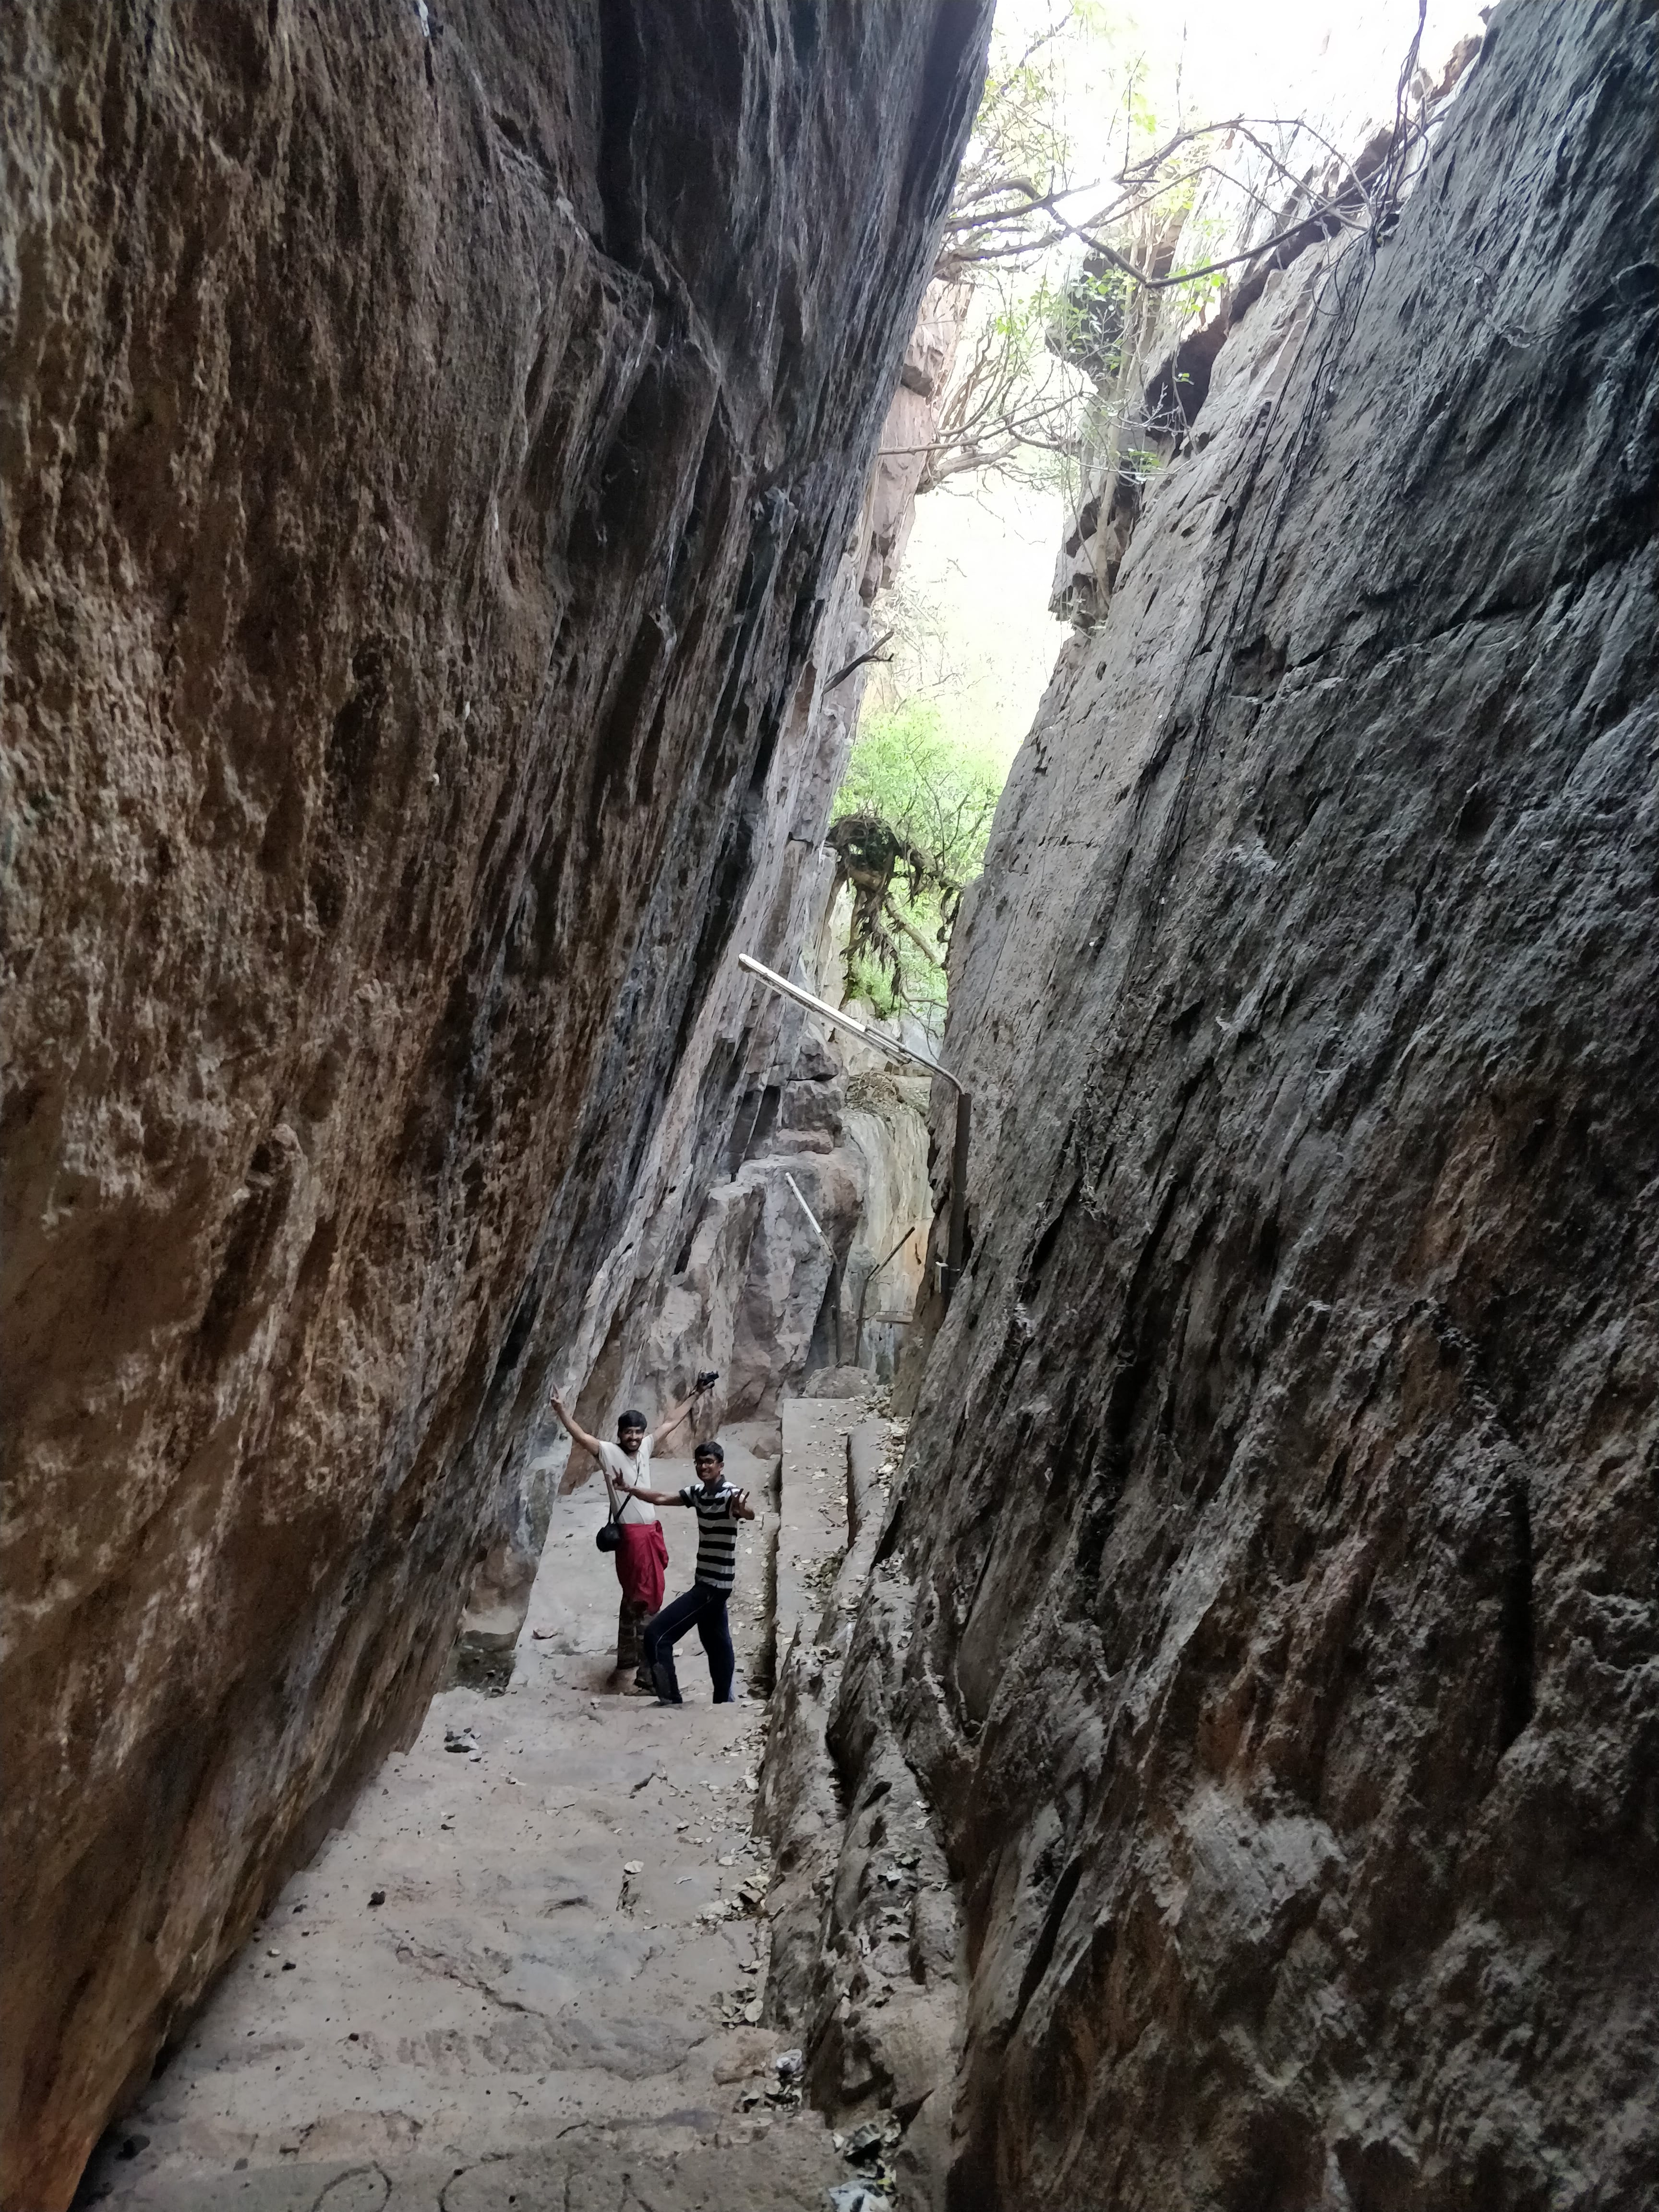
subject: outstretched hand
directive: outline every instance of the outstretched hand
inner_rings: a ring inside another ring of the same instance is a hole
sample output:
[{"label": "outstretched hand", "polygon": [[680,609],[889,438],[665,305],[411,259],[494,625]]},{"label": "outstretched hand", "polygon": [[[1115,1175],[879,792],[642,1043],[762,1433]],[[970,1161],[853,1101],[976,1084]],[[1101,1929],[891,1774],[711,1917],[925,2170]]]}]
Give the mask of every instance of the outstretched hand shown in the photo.
[{"label": "outstretched hand", "polygon": [[749,1492],[745,1491],[738,1491],[733,1492],[728,1502],[728,1517],[736,1518],[752,1517],[749,1505]]},{"label": "outstretched hand", "polygon": [[556,1384],[550,1389],[550,1401],[552,1410],[574,1443],[603,1460],[603,1448],[599,1440],[590,1436],[570,1411],[562,1389]]}]

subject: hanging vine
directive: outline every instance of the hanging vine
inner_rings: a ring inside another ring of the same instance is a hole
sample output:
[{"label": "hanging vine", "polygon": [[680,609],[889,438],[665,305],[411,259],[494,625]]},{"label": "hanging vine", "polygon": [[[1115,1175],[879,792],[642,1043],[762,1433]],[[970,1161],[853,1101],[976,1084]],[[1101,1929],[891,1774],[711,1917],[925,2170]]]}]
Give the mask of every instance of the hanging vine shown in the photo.
[{"label": "hanging vine", "polygon": [[866,717],[826,841],[836,860],[836,891],[848,888],[853,901],[845,961],[848,996],[865,999],[882,1012],[937,1006],[944,1000],[944,959],[964,885],[980,866],[1002,779],[1000,767],[948,738],[935,711],[915,702],[898,713]]}]

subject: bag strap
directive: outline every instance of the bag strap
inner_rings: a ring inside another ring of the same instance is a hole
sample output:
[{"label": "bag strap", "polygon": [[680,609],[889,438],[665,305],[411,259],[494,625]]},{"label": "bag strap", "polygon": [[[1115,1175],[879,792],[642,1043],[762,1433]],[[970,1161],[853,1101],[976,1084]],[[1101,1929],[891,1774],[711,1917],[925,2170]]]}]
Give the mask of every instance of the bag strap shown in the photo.
[{"label": "bag strap", "polygon": [[599,1461],[600,1469],[605,1483],[610,1504],[610,1520],[618,1526],[622,1526],[621,1510],[610,1469],[602,1455]]}]

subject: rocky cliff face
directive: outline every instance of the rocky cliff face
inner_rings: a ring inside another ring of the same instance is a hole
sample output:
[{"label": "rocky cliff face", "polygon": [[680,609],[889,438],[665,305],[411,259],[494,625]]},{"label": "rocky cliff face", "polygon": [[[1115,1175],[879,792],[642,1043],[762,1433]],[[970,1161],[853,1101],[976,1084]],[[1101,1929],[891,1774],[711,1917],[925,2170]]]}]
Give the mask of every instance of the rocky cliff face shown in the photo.
[{"label": "rocky cliff face", "polygon": [[819,1370],[861,1366],[874,1381],[891,1379],[895,1351],[917,1290],[928,1199],[927,1087],[869,1070],[849,1077],[839,1053],[809,1033],[802,1035],[769,1127],[732,1177],[710,1191],[680,1267],[658,1297],[627,1309],[586,1389],[595,1427],[608,1426],[619,1406],[635,1397],[660,1397],[668,1378],[695,1376],[705,1362],[720,1371],[714,1410],[699,1417],[703,1426],[775,1413],[780,1395],[799,1394]]},{"label": "rocky cliff face", "polygon": [[[704,1367],[720,1372],[706,1419],[773,1411],[780,1389],[799,1388],[811,1358],[858,1360],[890,1374],[921,1270],[903,1233],[927,1211],[927,1133],[914,1085],[869,1081],[849,1105],[846,1075],[875,1077],[884,1064],[858,1047],[808,1034],[800,1010],[757,985],[737,963],[744,951],[840,1002],[835,858],[823,845],[858,722],[880,599],[901,566],[932,434],[970,295],[967,286],[936,278],[924,290],[859,514],[793,700],[782,769],[769,785],[764,815],[775,825],[677,1079],[668,1091],[616,1242],[590,1285],[575,1331],[559,1316],[552,1353],[578,1395],[584,1425],[606,1429],[619,1404],[678,1395]],[[550,1479],[570,1486],[594,1473],[587,1454],[569,1455],[562,1431],[544,1419],[505,1464],[498,1504],[499,1541],[480,1572],[466,1625],[495,1640],[521,1620],[544,1530]],[[793,1173],[825,1235],[816,1235],[785,1178]],[[867,1279],[881,1303],[859,1302]]]},{"label": "rocky cliff face", "polygon": [[[830,1266],[776,1168],[769,1177],[742,1174],[750,1152],[771,1140],[790,1085],[815,1078],[811,1046],[803,1062],[800,1011],[758,986],[738,964],[745,951],[786,974],[811,960],[835,890],[834,860],[822,844],[852,744],[867,671],[871,614],[906,524],[921,465],[918,432],[916,409],[933,405],[951,357],[950,287],[927,284],[858,513],[797,678],[758,802],[755,860],[716,971],[696,1012],[686,1046],[659,1103],[609,1245],[579,1304],[544,1308],[526,1357],[571,1389],[583,1425],[605,1431],[623,1402],[665,1403],[710,1366],[722,1377],[705,1410],[714,1419],[769,1406],[784,1374],[803,1368]],[[482,1657],[494,1668],[522,1626],[545,1534],[554,1484],[569,1488],[597,1473],[589,1454],[572,1451],[544,1404],[527,1400],[501,1452],[489,1533],[461,1621],[461,1665]],[[842,1253],[861,1213],[866,1163],[843,1148],[832,1181]]]},{"label": "rocky cliff face", "polygon": [[[1104,624],[1069,647],[1003,803],[983,878],[959,937],[946,1058],[974,1084],[979,1111],[972,1261],[930,1360],[903,1481],[829,1723],[850,1817],[818,1898],[814,2081],[843,2110],[879,2095],[916,2118],[914,2154],[952,2212],[1013,2205],[1403,2212],[1650,2203],[1659,2170],[1651,2084],[1659,2046],[1659,1620],[1655,1194],[1659,1188],[1659,790],[1656,787],[1655,18],[1633,0],[1572,9],[1508,0],[1395,232],[1277,276],[1226,340],[1195,435],[1152,488]],[[955,2091],[927,2099],[920,1993],[957,2005]]]},{"label": "rocky cliff face", "polygon": [[784,881],[804,678],[919,300],[976,81],[983,7],[455,3],[452,8],[79,9],[40,0],[4,15],[3,436],[9,967],[6,1268],[8,1378],[7,2204],[63,2204],[94,2133],[368,1755],[414,1722],[450,1638],[468,1571],[497,1523],[496,1471],[620,1226],[670,1085],[723,1094],[708,994],[753,883]]}]

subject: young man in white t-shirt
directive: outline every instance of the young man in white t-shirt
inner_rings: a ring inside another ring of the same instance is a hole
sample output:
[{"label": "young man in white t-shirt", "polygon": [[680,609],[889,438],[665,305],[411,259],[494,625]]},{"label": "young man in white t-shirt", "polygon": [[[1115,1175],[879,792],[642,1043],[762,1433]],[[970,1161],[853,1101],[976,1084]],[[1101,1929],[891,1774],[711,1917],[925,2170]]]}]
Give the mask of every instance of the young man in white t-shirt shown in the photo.
[{"label": "young man in white t-shirt", "polygon": [[711,1384],[702,1380],[653,1430],[647,1431],[644,1415],[631,1407],[619,1416],[617,1444],[599,1441],[578,1425],[556,1386],[551,1394],[551,1408],[574,1442],[592,1452],[599,1462],[622,1540],[613,1556],[621,1591],[616,1668],[618,1673],[633,1673],[631,1689],[641,1694],[655,1694],[655,1682],[643,1662],[641,1640],[644,1622],[662,1607],[667,1559],[666,1541],[652,1503],[628,1493],[630,1485],[645,1480],[653,1455]]}]

